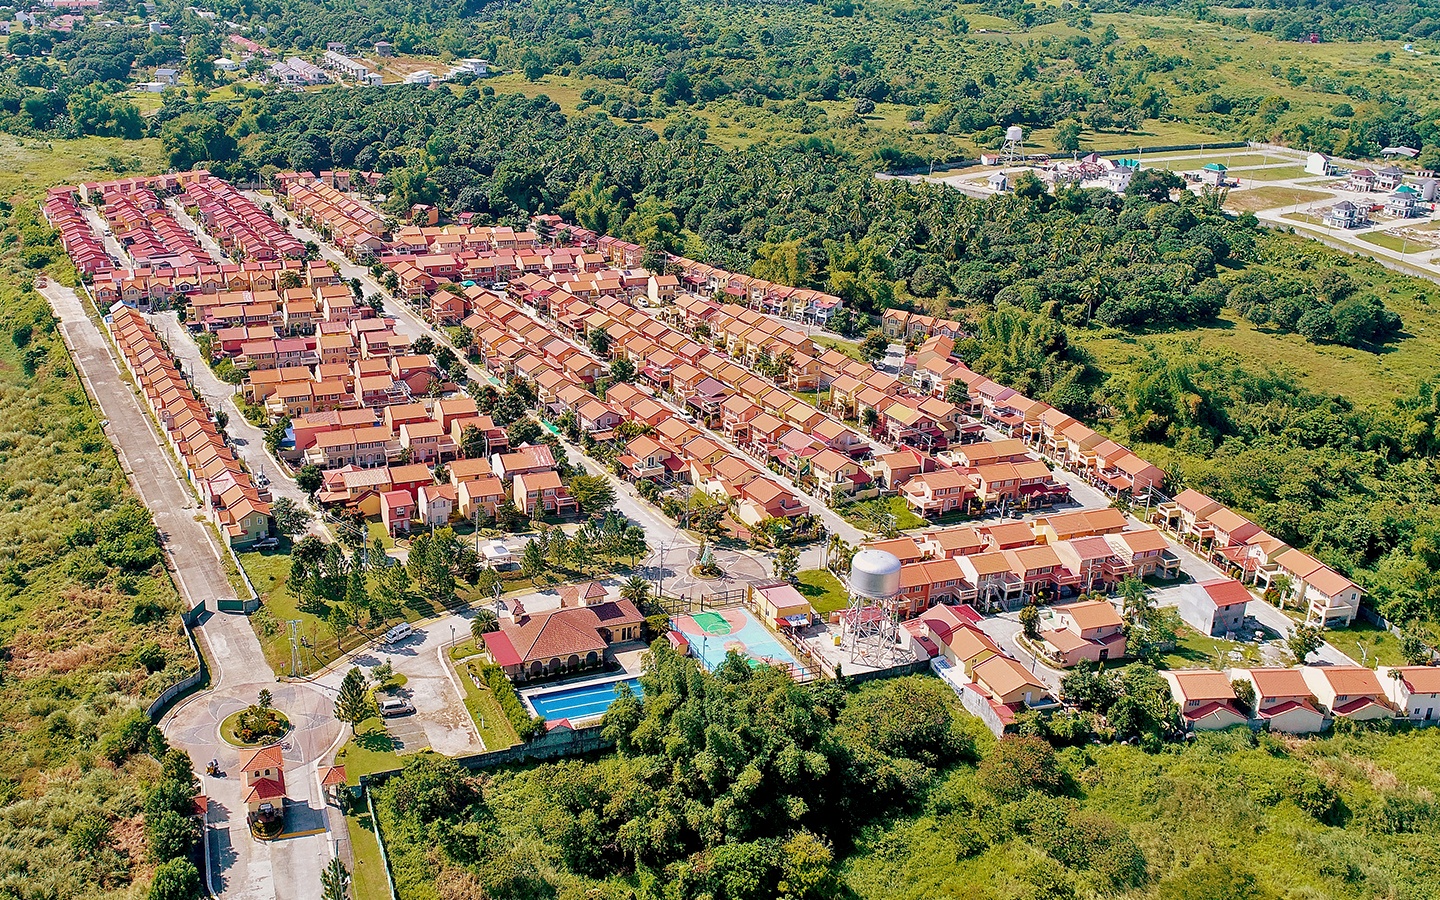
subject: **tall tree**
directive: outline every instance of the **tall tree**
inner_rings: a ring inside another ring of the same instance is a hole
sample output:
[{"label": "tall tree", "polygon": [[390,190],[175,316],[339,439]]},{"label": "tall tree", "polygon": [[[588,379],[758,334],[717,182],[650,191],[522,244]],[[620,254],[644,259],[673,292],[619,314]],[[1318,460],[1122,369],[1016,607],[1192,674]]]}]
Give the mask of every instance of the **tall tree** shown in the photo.
[{"label": "tall tree", "polygon": [[337,720],[350,724],[353,735],[361,722],[378,714],[363,672],[357,667],[352,667],[344,676],[334,704],[334,714]]}]

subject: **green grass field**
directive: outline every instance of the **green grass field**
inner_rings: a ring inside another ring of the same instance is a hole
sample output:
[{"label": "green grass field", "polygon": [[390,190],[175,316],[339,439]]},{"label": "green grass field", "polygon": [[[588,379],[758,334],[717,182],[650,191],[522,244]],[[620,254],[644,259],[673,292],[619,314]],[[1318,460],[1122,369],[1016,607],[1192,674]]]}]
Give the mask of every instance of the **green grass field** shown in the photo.
[{"label": "green grass field", "polygon": [[1225,210],[1239,213],[1256,211],[1322,200],[1331,195],[1321,192],[1281,186],[1268,186],[1259,188],[1231,191],[1225,203]]},{"label": "green grass field", "polygon": [[893,516],[895,528],[901,531],[924,527],[928,524],[926,520],[913,512],[901,497],[896,496],[887,498],[861,501],[836,510],[843,518],[860,528],[877,531],[889,523],[888,517]]},{"label": "green grass field", "polygon": [[1415,252],[1429,248],[1425,245],[1414,241],[1409,241],[1397,235],[1381,231],[1359,235],[1359,240],[1381,247],[1398,252]]},{"label": "green grass field", "polygon": [[838,578],[826,569],[803,570],[797,574],[798,582],[797,589],[810,603],[816,613],[825,618],[832,612],[845,608],[848,601],[846,591]]},{"label": "green grass field", "polygon": [[160,140],[156,139],[132,140],[92,137],[73,140],[39,140],[0,133],[0,195],[7,196],[16,193],[27,193],[61,183],[73,184],[112,177],[121,174],[151,174],[165,170]]},{"label": "green grass field", "polygon": [[454,663],[455,674],[465,694],[464,703],[474,722],[487,751],[504,749],[521,742],[517,734],[494,696],[482,680],[476,685],[479,674],[478,664],[472,671],[470,663]]},{"label": "green grass field", "polygon": [[336,764],[345,766],[347,784],[358,785],[360,776],[393,769],[400,767],[400,759],[386,730],[384,720],[378,717],[373,717],[360,723],[354,734],[336,754]]},{"label": "green grass field", "polygon": [[1248,181],[1277,181],[1295,179],[1305,175],[1304,167],[1298,165],[1273,168],[1255,169],[1243,169],[1229,174],[1244,183]]},{"label": "green grass field", "polygon": [[352,874],[351,892],[354,900],[390,900],[389,882],[386,876],[373,821],[368,812],[363,809],[359,812],[345,817],[354,863]]}]

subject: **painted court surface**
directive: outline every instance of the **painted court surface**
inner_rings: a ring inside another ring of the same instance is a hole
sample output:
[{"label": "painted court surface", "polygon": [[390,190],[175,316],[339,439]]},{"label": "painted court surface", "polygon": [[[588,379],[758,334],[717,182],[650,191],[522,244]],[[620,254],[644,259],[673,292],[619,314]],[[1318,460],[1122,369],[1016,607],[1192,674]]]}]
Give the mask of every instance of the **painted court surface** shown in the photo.
[{"label": "painted court surface", "polygon": [[673,620],[675,628],[683,634],[695,654],[702,659],[707,668],[714,670],[723,662],[729,650],[733,649],[753,660],[791,668],[796,667],[796,659],[788,649],[747,611],[739,607],[680,616]]},{"label": "painted court surface", "polygon": [[637,678],[595,684],[583,684],[548,692],[529,695],[528,699],[539,716],[551,722],[567,719],[577,721],[601,716],[615,699],[617,686],[622,683],[628,684],[637,696],[642,694],[641,686]]}]

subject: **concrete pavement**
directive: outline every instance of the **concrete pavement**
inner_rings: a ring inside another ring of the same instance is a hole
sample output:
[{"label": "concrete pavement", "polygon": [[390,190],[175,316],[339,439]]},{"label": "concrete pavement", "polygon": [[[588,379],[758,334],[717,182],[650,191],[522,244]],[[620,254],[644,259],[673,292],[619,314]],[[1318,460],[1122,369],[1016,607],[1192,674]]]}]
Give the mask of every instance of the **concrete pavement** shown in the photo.
[{"label": "concrete pavement", "polygon": [[[319,871],[332,856],[316,770],[339,728],[330,714],[331,696],[310,684],[277,685],[246,617],[218,612],[217,600],[236,597],[222,562],[223,547],[199,515],[198,504],[118,364],[100,327],[88,317],[76,291],[51,282],[40,289],[57,316],[63,338],[107,424],[105,429],[134,488],[153,515],[179,591],[190,604],[205,606],[196,633],[210,669],[211,687],[174,707],[159,724],[168,739],[189,753],[212,804],[207,814],[208,878],[222,898],[300,900],[318,895]],[[253,840],[247,830],[239,772],[223,779],[204,777],[203,768],[212,757],[232,771],[239,765],[239,751],[220,741],[218,723],[228,714],[254,702],[262,686],[276,695],[276,706],[290,716],[297,729],[286,753],[288,784],[296,830],[320,829],[314,833],[267,845]]]},{"label": "concrete pavement", "polygon": [[417,625],[412,636],[394,645],[371,644],[354,652],[317,675],[314,682],[336,692],[345,674],[354,665],[368,671],[388,660],[396,673],[404,675],[407,683],[393,693],[410,701],[416,710],[414,714],[386,721],[389,728],[409,726],[423,734],[423,746],[412,743],[404,749],[408,752],[428,748],[448,756],[464,756],[483,752],[486,748],[464,703],[464,692],[449,664],[448,651],[454,643],[469,639],[473,609],[452,613]]}]

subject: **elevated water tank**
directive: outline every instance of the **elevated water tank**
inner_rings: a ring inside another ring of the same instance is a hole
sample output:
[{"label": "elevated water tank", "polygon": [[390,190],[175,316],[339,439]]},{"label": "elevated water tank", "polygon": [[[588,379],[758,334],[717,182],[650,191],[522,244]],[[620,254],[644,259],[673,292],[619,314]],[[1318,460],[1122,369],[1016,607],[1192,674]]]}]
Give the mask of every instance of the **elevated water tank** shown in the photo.
[{"label": "elevated water tank", "polygon": [[852,559],[849,581],[850,593],[869,599],[882,600],[893,598],[899,592],[901,563],[897,556],[887,551],[872,549],[861,549]]},{"label": "elevated water tank", "polygon": [[1023,131],[1022,126],[1009,126],[1006,131],[1006,140],[1010,142],[1021,142],[1023,139]]}]

